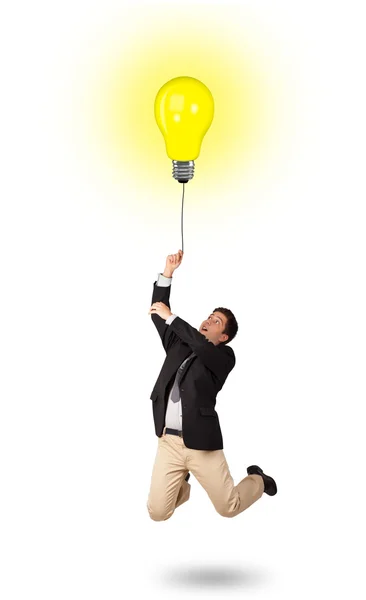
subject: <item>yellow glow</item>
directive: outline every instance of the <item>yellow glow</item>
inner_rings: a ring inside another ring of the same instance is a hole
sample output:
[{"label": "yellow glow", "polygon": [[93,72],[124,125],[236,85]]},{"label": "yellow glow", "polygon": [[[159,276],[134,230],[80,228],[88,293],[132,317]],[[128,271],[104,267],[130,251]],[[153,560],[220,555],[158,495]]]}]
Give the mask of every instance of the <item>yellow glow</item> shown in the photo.
[{"label": "yellow glow", "polygon": [[[165,151],[165,144],[154,119],[154,104],[157,92],[165,83],[179,76],[190,76],[204,83],[210,91],[215,101],[215,117],[204,139],[204,150],[197,159],[194,178],[190,184],[190,192],[211,188],[216,191],[252,175],[253,170],[269,160],[278,126],[276,120],[282,84],[274,68],[273,49],[270,44],[266,46],[265,33],[258,34],[258,23],[251,22],[250,15],[238,16],[238,7],[210,5],[210,11],[196,5],[193,20],[184,8],[166,11],[156,8],[130,25],[131,35],[113,33],[103,47],[102,41],[98,42],[97,55],[90,67],[91,79],[86,83],[84,109],[85,130],[90,148],[109,169],[110,176],[118,182],[129,178],[136,189],[167,188],[167,184],[176,185]],[[172,109],[174,113],[172,124],[181,125],[181,99],[176,98]],[[195,100],[192,110],[200,110]]]},{"label": "yellow glow", "polygon": [[214,114],[214,101],[210,90],[200,81],[191,77],[183,76],[172,79],[163,85],[158,92],[155,101],[155,115],[156,121],[165,141],[167,156],[173,160],[184,161],[194,160],[199,156],[203,138],[212,122]]}]

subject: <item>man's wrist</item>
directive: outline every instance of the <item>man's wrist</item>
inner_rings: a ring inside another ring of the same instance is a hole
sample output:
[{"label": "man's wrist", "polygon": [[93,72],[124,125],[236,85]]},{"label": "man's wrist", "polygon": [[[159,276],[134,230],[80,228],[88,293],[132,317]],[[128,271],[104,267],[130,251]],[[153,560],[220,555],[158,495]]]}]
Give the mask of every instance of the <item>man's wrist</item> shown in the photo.
[{"label": "man's wrist", "polygon": [[165,320],[167,321],[165,321],[167,325],[170,325],[171,323],[177,316],[177,315],[173,313]]},{"label": "man's wrist", "polygon": [[174,273],[166,270],[163,270],[165,271],[161,274],[164,276],[170,278],[172,278],[172,274]]}]

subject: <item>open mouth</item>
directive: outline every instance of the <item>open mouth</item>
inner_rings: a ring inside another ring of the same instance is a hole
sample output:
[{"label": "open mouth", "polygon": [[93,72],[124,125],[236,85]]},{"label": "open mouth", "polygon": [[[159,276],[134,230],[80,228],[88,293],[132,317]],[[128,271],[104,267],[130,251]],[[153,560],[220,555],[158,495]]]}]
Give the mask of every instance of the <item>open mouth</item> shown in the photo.
[{"label": "open mouth", "polygon": [[202,330],[207,332],[208,331],[207,328],[203,327],[202,326]]}]

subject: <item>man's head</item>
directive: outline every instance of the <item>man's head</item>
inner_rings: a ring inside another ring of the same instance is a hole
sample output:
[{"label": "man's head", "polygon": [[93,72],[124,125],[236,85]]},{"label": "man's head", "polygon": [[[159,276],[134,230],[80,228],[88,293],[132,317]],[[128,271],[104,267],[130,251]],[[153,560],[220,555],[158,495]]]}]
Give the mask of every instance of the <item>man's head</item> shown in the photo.
[{"label": "man's head", "polygon": [[229,343],[235,336],[238,330],[238,324],[234,315],[230,310],[222,307],[218,307],[213,311],[205,321],[203,321],[198,331],[203,334],[209,340],[216,345],[221,344],[219,343],[225,344]]}]

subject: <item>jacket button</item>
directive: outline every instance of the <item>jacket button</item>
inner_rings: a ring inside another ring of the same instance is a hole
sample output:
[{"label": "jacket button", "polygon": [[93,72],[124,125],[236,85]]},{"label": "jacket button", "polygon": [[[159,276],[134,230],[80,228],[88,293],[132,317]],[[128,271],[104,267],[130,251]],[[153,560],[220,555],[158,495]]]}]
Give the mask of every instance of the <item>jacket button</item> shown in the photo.
[{"label": "jacket button", "polygon": [[183,404],[183,408],[186,408],[188,406],[185,404]]}]

